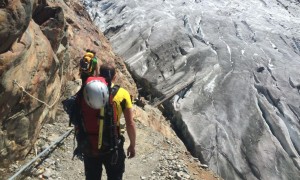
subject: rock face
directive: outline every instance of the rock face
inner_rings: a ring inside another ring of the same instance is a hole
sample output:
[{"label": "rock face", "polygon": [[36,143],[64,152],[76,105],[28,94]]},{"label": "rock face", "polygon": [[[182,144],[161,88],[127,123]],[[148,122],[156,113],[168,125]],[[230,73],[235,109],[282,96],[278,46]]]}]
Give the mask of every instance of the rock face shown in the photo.
[{"label": "rock face", "polygon": [[[33,146],[45,121],[54,120],[58,103],[70,81],[78,79],[78,62],[87,48],[95,50],[99,60],[99,64],[106,62],[111,62],[116,64],[119,69],[119,77],[126,77],[121,84],[126,87],[130,86],[131,95],[136,96],[137,91],[133,81],[130,76],[120,58],[116,57],[112,51],[107,39],[97,29],[91,22],[89,16],[82,6],[76,1],[52,1],[16,0],[12,1],[2,0],[0,3],[0,115],[0,167],[6,167],[10,163],[25,156]],[[72,90],[75,94],[76,89]],[[76,85],[80,87],[80,83]]]},{"label": "rock face", "polygon": [[190,89],[185,88],[171,100],[164,103],[165,109],[188,147],[194,155],[225,179],[269,179],[276,180],[299,179],[300,175],[300,63],[300,26],[299,15],[300,9],[299,2],[283,0],[271,1],[260,0],[252,1],[202,1],[164,0],[142,1],[126,0],[122,1],[112,0],[95,1],[85,0],[85,4],[93,20],[109,38],[116,52],[126,59],[126,63],[144,89],[150,88],[149,93],[155,96],[167,95],[177,90],[188,82],[194,81]]},{"label": "rock face", "polygon": [[16,40],[18,38],[24,33],[28,26],[31,19],[31,15],[34,7],[36,3],[36,0],[30,0],[18,1],[20,0],[13,1],[4,0],[0,1],[0,23],[1,21],[0,30],[0,53],[7,51]]}]

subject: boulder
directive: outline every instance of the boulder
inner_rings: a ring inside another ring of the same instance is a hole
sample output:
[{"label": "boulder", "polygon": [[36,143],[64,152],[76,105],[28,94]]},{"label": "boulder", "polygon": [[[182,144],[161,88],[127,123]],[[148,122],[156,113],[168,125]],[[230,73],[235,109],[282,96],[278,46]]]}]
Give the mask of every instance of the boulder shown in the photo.
[{"label": "boulder", "polygon": [[22,1],[18,0],[10,1],[6,0],[2,0],[0,3],[0,43],[1,41],[0,48],[0,53],[2,53],[10,49],[12,45],[26,30],[31,19],[32,12],[34,7],[35,7],[36,0],[26,0]]},{"label": "boulder", "polygon": [[48,40],[50,41],[52,48],[56,53],[62,40],[65,35],[65,22],[63,9],[60,7],[52,7],[46,4],[41,3],[40,5],[39,3],[33,14],[33,18],[35,22],[39,25],[44,34],[46,35]]}]

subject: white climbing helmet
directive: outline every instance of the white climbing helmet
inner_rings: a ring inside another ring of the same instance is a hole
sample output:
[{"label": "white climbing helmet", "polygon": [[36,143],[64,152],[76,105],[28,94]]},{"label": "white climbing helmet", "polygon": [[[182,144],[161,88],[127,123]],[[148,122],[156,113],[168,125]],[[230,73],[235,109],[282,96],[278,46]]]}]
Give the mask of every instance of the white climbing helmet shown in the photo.
[{"label": "white climbing helmet", "polygon": [[87,79],[87,83],[84,88],[84,93],[83,91],[85,101],[91,108],[95,109],[99,109],[105,106],[106,103],[108,102],[109,96],[108,88],[106,84],[100,80],[95,79],[88,82],[88,80]]}]

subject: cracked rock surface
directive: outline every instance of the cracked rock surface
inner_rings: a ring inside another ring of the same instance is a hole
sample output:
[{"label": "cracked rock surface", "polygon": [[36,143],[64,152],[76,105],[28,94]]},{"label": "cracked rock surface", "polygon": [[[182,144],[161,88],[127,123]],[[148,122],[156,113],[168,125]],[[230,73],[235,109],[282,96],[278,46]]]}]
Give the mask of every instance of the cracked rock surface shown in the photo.
[{"label": "cracked rock surface", "polygon": [[97,1],[85,0],[84,2],[94,22],[105,34],[110,40],[116,52],[125,58],[126,63],[138,82],[143,86],[151,89],[147,92],[157,97],[170,94],[189,82],[194,81],[191,87],[176,95],[170,100],[164,102],[165,111],[172,115],[171,120],[190,151],[204,163],[225,179],[263,179],[282,180],[299,179],[300,175],[300,66],[300,6],[299,1],[289,0],[258,0],[250,1],[226,0],[222,1],[212,0],[155,0],[151,1],[141,0],[108,0]]}]

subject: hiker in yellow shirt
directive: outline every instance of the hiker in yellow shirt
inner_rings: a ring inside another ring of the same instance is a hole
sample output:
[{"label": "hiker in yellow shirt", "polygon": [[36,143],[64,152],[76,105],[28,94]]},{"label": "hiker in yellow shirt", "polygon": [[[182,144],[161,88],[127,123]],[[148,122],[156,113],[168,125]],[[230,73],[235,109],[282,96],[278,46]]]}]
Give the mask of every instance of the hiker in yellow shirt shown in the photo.
[{"label": "hiker in yellow shirt", "polygon": [[[123,147],[124,143],[124,138],[120,132],[120,119],[123,112],[126,123],[126,128],[130,142],[130,144],[127,150],[127,157],[131,158],[135,156],[135,149],[136,133],[135,124],[133,120],[132,103],[129,92],[123,88],[109,83],[106,84],[111,85],[112,92],[114,95],[112,101],[114,107],[113,110],[115,115],[113,119],[116,127],[113,131],[118,132],[113,135],[112,130],[112,121],[108,120],[107,116],[104,116],[104,122],[103,127],[99,128],[99,109],[92,108],[87,104],[97,103],[98,101],[93,100],[102,98],[93,97],[91,92],[83,92],[84,96],[90,96],[87,98],[83,99],[81,94],[79,99],[83,121],[83,125],[86,132],[89,145],[83,153],[84,164],[86,180],[97,180],[101,179],[102,173],[102,165],[104,165],[109,180],[121,180],[125,169],[125,163],[126,155]],[[101,78],[105,78],[106,80],[111,77],[111,82],[114,82],[116,75],[114,66],[106,64],[107,65],[101,65],[100,70],[100,77],[89,77],[86,82],[86,87],[90,82],[94,82]],[[100,150],[99,147],[99,133],[102,133],[101,139],[102,139]],[[111,144],[115,140],[117,146],[116,148],[112,147]],[[98,88],[101,87],[97,85],[94,87]],[[104,111],[108,111],[107,107]],[[100,88],[104,88],[104,86]]]}]

